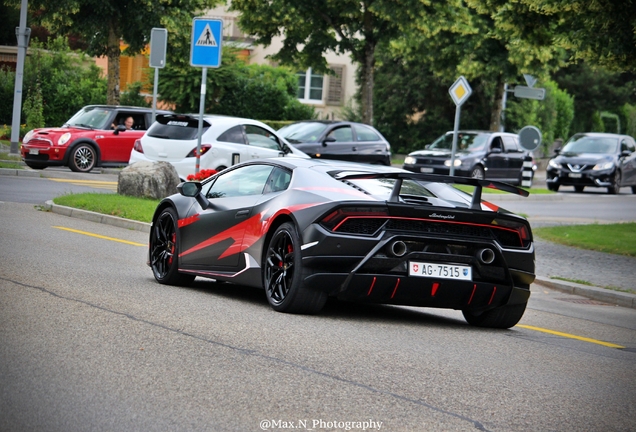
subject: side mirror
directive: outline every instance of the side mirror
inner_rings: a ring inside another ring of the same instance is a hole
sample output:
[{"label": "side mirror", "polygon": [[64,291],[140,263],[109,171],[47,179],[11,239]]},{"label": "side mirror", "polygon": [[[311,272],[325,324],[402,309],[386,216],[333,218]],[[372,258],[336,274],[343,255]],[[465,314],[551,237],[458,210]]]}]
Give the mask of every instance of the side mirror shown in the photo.
[{"label": "side mirror", "polygon": [[117,125],[114,132],[114,135],[118,135],[120,131],[121,132],[126,131],[126,129],[125,125]]},{"label": "side mirror", "polygon": [[555,148],[554,151],[555,155],[559,155],[561,151],[561,148],[559,147],[557,148]]},{"label": "side mirror", "polygon": [[495,147],[490,149],[490,153],[497,154],[498,154],[502,153],[502,149],[498,147]]},{"label": "side mirror", "polygon": [[200,206],[204,210],[212,206],[211,202],[201,193],[202,187],[201,182],[187,181],[177,185],[177,189],[180,194],[186,197],[194,197],[197,201]]},{"label": "side mirror", "polygon": [[332,137],[327,137],[323,140],[322,144],[324,148],[325,147],[327,146],[327,143],[331,143],[336,142],[336,139]]},{"label": "side mirror", "polygon": [[624,150],[622,151],[620,156],[622,157],[626,157],[631,155],[632,153],[632,152],[628,150]]}]

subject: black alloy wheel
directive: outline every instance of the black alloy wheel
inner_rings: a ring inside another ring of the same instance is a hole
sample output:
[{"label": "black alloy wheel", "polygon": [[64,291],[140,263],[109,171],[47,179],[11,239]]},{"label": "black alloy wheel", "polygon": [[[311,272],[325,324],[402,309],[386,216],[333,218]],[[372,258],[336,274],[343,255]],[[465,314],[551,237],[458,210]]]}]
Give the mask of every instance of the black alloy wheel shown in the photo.
[{"label": "black alloy wheel", "polygon": [[287,222],[279,226],[271,237],[265,252],[263,266],[263,283],[268,301],[273,309],[280,312],[313,314],[320,311],[326,302],[328,296],[324,292],[307,288],[302,283],[302,263],[300,249],[300,239],[293,223]]},{"label": "black alloy wheel", "polygon": [[96,166],[97,156],[95,148],[89,144],[80,144],[74,148],[69,158],[69,166],[72,171],[77,172],[89,172]]},{"label": "black alloy wheel", "polygon": [[150,264],[155,278],[160,284],[177,285],[188,285],[195,279],[195,275],[183,274],[178,272],[179,233],[177,227],[177,216],[176,211],[171,207],[164,209],[152,226],[150,238]]},{"label": "black alloy wheel", "polygon": [[521,319],[525,311],[527,303],[522,304],[506,305],[479,313],[467,310],[462,311],[465,320],[472,326],[505,329],[515,326]]},{"label": "black alloy wheel", "polygon": [[471,178],[479,179],[483,179],[482,180],[485,178],[485,174],[484,169],[480,166],[475,166],[472,171],[471,174]]},{"label": "black alloy wheel", "polygon": [[620,172],[617,168],[611,179],[611,186],[607,188],[609,194],[617,194],[620,192],[621,174]]}]

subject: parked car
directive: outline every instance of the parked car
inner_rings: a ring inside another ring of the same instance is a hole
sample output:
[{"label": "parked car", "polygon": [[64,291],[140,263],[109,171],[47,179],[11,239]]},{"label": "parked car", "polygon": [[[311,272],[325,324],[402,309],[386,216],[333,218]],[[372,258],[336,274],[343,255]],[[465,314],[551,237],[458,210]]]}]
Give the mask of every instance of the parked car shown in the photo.
[{"label": "parked car", "polygon": [[[261,122],[249,119],[217,115],[203,115],[202,133],[199,163],[199,170],[208,169],[220,171],[237,163],[254,159],[288,156],[308,158],[306,154],[294,148],[279,137],[273,129]],[[157,115],[156,122],[143,137],[136,141],[129,155],[130,164],[140,161],[166,161],[173,165],[182,180],[186,180],[188,176],[195,173],[196,156],[197,152],[199,115],[173,114]]]},{"label": "parked car", "polygon": [[[32,130],[25,135],[21,148],[21,156],[26,165],[34,169],[43,169],[50,166],[67,166],[72,170],[78,172],[89,172],[96,167],[114,167],[127,165],[134,142],[142,136],[153,121],[151,108],[101,105],[90,105],[81,109],[60,128],[44,128]],[[132,118],[132,128],[128,130],[125,124],[127,118]],[[158,114],[170,112],[158,110]]]},{"label": "parked car", "polygon": [[[527,220],[481,200],[481,189],[485,186],[528,197],[528,192],[506,183],[466,178],[411,173],[398,168],[336,161],[295,158],[274,158],[237,164],[201,182],[183,182],[177,188],[179,192],[162,200],[155,211],[150,232],[148,263],[160,284],[188,285],[196,276],[261,288],[275,311],[295,313],[318,313],[330,296],[352,301],[459,309],[471,325],[500,328],[513,327],[523,315],[535,276],[534,249],[531,229]],[[473,197],[447,184],[456,183],[475,186]]]},{"label": "parked car", "polygon": [[[502,181],[517,185],[521,185],[524,178],[524,162],[532,163],[533,159],[530,153],[524,150],[519,143],[519,138],[517,134],[502,132],[480,131],[467,130],[458,132],[453,175]],[[441,136],[422,150],[412,152],[405,158],[403,169],[414,172],[449,175],[450,171],[452,146],[454,132],[450,131]],[[531,185],[534,171],[529,169],[529,185]]]},{"label": "parked car", "polygon": [[316,121],[302,121],[285,126],[278,130],[279,134],[295,147],[313,158],[341,160],[391,166],[391,147],[388,141],[374,128],[366,124],[344,121]]},{"label": "parked car", "polygon": [[576,192],[582,192],[585,187],[595,187],[606,188],[609,194],[618,194],[622,186],[631,186],[632,193],[636,193],[636,148],[634,138],[627,135],[604,133],[577,133],[568,140],[563,148],[555,149],[556,155],[549,160],[546,172],[546,184],[549,190],[558,191],[561,186],[573,186]]}]

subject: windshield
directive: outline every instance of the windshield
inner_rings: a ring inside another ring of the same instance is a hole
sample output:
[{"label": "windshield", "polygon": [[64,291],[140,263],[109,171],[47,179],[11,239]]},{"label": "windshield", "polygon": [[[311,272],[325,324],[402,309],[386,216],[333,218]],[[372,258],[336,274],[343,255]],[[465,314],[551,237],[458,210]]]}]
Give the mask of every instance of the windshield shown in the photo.
[{"label": "windshield", "polygon": [[[459,151],[468,151],[470,152],[483,149],[487,141],[488,135],[484,134],[459,132],[457,138],[457,145],[456,149]],[[427,149],[437,149],[452,150],[453,133],[448,133],[443,135],[433,142]]]},{"label": "windshield", "polygon": [[103,108],[91,107],[86,107],[75,114],[64,126],[76,126],[97,129],[108,129],[107,124],[112,112],[111,110]]},{"label": "windshield", "polygon": [[618,139],[609,137],[573,136],[563,148],[561,152],[564,153],[596,153],[600,154],[611,153],[615,153],[618,146]]},{"label": "windshield", "polygon": [[306,122],[308,123],[297,123],[283,127],[277,132],[291,143],[297,143],[316,142],[327,127],[327,125],[322,123]]}]

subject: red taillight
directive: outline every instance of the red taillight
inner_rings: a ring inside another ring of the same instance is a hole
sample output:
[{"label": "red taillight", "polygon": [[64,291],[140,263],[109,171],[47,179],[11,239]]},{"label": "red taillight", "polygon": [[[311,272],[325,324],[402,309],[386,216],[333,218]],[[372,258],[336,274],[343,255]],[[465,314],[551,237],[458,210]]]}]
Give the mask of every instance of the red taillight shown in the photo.
[{"label": "red taillight", "polygon": [[[201,156],[205,154],[206,152],[210,150],[212,146],[209,144],[202,144],[201,146],[200,155],[198,156]],[[196,146],[192,151],[188,153],[186,157],[196,157],[197,151]]]},{"label": "red taillight", "polygon": [[320,223],[326,228],[330,230],[336,230],[344,221],[351,219],[374,219],[378,218],[383,219],[388,216],[388,211],[382,209],[366,207],[352,207],[350,208],[344,208],[338,209],[323,218]]},{"label": "red taillight", "polygon": [[136,140],[135,140],[133,148],[136,152],[144,154],[143,148],[139,139],[138,139]]}]

